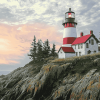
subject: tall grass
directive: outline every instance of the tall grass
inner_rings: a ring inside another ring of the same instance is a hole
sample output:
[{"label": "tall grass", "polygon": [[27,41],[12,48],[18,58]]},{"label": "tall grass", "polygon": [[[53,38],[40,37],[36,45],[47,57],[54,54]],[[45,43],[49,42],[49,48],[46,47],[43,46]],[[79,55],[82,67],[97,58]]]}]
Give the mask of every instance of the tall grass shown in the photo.
[{"label": "tall grass", "polygon": [[80,73],[82,75],[86,74],[88,71],[94,68],[98,68],[96,69],[100,70],[100,66],[96,65],[95,66],[93,61],[97,58],[100,58],[100,53],[93,53],[95,54],[91,54],[80,56],[78,58],[78,56],[66,58],[64,59],[59,59],[57,58],[51,61],[53,63],[60,64],[71,63],[72,68],[73,69],[69,70],[69,73],[73,74],[78,73]]}]

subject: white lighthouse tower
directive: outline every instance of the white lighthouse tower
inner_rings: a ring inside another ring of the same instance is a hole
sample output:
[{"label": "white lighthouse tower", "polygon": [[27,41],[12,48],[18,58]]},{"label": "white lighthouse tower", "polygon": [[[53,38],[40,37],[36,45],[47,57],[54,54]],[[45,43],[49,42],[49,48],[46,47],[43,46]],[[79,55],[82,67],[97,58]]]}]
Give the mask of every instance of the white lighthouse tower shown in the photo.
[{"label": "white lighthouse tower", "polygon": [[77,37],[76,28],[77,22],[76,24],[75,17],[75,13],[71,11],[71,8],[69,8],[69,11],[65,13],[65,19],[62,24],[63,24],[64,28],[63,39],[63,45],[61,46],[67,47],[71,47],[71,45]]},{"label": "white lighthouse tower", "polygon": [[64,27],[63,40],[63,44],[60,48],[58,52],[58,58],[65,58],[73,56],[75,56],[75,52],[73,48],[72,49],[71,45],[75,40],[77,37],[76,28],[77,22],[75,20],[75,13],[71,11],[71,8],[69,8],[69,11],[65,13],[65,18],[63,22],[62,23],[62,24]]},{"label": "white lighthouse tower", "polygon": [[98,43],[100,42],[93,33],[92,29],[90,32],[91,33],[83,36],[83,32],[80,33],[80,37],[77,37],[76,28],[77,22],[75,20],[75,13],[71,11],[71,8],[69,8],[69,11],[65,13],[65,18],[62,24],[64,27],[63,40],[63,44],[58,51],[58,58],[67,58],[75,56],[80,56],[89,54],[98,53],[98,48],[99,50],[100,52],[100,46],[98,47]]}]

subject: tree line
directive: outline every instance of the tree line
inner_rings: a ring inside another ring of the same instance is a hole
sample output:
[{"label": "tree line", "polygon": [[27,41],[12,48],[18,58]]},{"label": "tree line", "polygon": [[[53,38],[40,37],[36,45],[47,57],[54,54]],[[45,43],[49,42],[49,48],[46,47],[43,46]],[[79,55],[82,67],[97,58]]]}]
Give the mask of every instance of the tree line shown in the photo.
[{"label": "tree line", "polygon": [[40,38],[36,44],[36,39],[35,35],[32,43],[31,46],[32,44],[32,46],[30,50],[30,54],[27,55],[31,57],[29,58],[36,62],[41,61],[45,60],[44,59],[49,57],[52,56],[54,57],[57,56],[56,50],[57,51],[56,49],[55,51],[55,46],[56,46],[54,43],[52,48],[50,48],[50,45],[48,39],[43,43],[41,39]]}]

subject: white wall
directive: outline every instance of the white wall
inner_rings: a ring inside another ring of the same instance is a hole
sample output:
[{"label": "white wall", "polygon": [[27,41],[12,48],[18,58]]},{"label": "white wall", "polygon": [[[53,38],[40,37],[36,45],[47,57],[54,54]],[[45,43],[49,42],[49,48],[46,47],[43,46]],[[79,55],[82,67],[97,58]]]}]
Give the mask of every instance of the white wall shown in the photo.
[{"label": "white wall", "polygon": [[76,37],[77,38],[76,28],[74,27],[67,27],[69,28],[64,28],[63,38],[68,37]]},{"label": "white wall", "polygon": [[[90,50],[91,51],[90,55],[91,54],[95,53],[93,51],[95,50],[97,54],[98,52],[98,43],[96,43],[96,41],[92,36],[86,43],[85,43],[81,43],[83,44],[83,48],[78,49],[78,44],[76,44],[76,48],[75,50],[75,45],[72,45],[72,46],[76,53],[77,52],[78,52],[78,56],[79,56],[79,52],[81,52],[81,55],[87,55],[87,51]],[[89,43],[89,40],[90,40],[93,39],[94,41],[94,45],[91,45],[91,43]],[[89,44],[89,48],[86,48],[86,44],[87,42]],[[80,46],[81,46],[81,45],[80,44]],[[75,53],[75,55],[76,55],[76,54]]]},{"label": "white wall", "polygon": [[[96,43],[96,40],[92,37],[85,43],[88,43],[89,44],[89,48],[86,48],[86,44],[85,47],[85,53],[87,56],[87,51],[90,50],[92,55],[94,52],[93,51],[95,50],[97,54],[98,52],[98,43]],[[94,41],[94,45],[91,45],[91,43],[89,43],[89,40],[90,40],[93,39]]]},{"label": "white wall", "polygon": [[65,58],[65,54],[62,49],[63,48],[61,48],[58,54],[58,58]]},{"label": "white wall", "polygon": [[75,56],[75,53],[65,53],[65,58],[67,58]]},{"label": "white wall", "polygon": [[79,52],[81,52],[81,55],[85,55],[85,45],[86,44],[82,43],[82,47],[81,49],[81,44],[79,44],[80,48],[79,50],[78,48],[78,44],[76,44],[76,48],[75,50],[75,45],[72,45],[72,49],[73,48],[75,52],[75,56],[76,56],[76,52],[78,52],[78,56],[79,56]]},{"label": "white wall", "polygon": [[67,58],[75,56],[75,53],[64,53],[62,49],[63,48],[61,48],[58,54],[58,58]]}]

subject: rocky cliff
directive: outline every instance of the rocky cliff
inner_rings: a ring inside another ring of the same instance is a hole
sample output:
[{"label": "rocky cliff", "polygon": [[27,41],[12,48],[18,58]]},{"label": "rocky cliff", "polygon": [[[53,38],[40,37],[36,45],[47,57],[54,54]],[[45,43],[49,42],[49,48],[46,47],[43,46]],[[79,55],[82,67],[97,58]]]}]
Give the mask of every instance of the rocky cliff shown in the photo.
[{"label": "rocky cliff", "polygon": [[43,63],[39,65],[37,62],[37,64],[29,63],[23,67],[21,67],[15,70],[9,74],[4,76],[0,77],[0,100],[100,100],[100,55],[99,53],[97,54],[89,55],[87,56],[75,57],[64,59],[54,59],[48,60],[48,62]]}]

